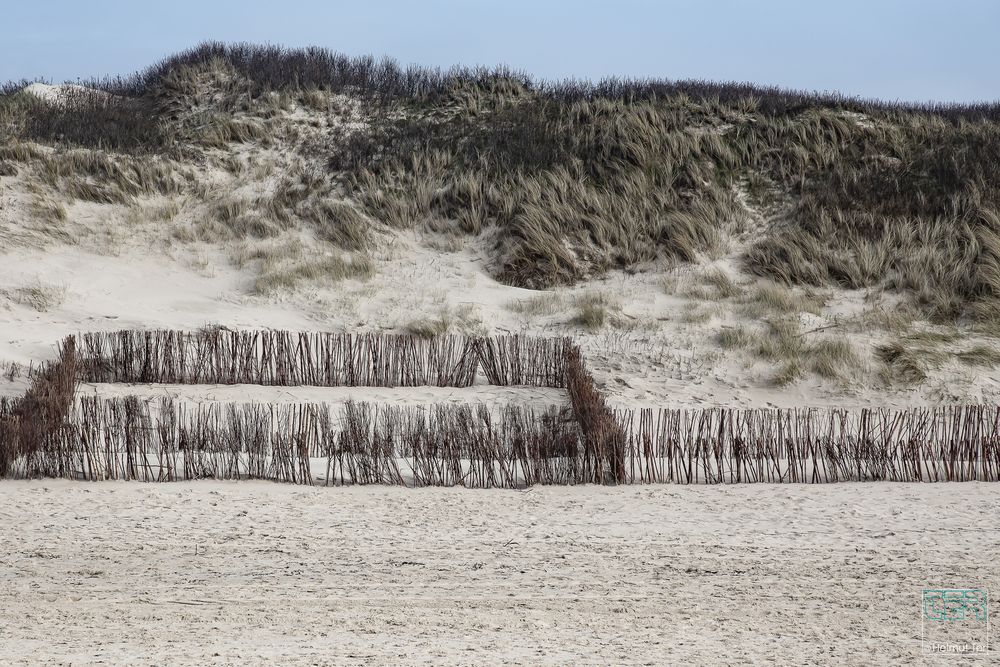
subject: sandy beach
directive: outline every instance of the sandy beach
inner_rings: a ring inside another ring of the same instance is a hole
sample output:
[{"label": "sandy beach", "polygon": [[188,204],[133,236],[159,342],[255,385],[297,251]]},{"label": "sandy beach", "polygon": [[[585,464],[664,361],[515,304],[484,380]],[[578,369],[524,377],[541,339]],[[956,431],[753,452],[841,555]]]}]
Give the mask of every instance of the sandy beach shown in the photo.
[{"label": "sandy beach", "polygon": [[683,487],[536,487],[526,492],[382,488],[305,488],[264,483],[86,484],[47,480],[0,485],[0,513],[5,529],[0,608],[0,662],[7,664],[698,664],[915,664],[935,657],[922,654],[919,592],[926,587],[1000,589],[995,563],[1000,539],[990,528],[1000,505],[995,486],[983,484],[869,484]]}]

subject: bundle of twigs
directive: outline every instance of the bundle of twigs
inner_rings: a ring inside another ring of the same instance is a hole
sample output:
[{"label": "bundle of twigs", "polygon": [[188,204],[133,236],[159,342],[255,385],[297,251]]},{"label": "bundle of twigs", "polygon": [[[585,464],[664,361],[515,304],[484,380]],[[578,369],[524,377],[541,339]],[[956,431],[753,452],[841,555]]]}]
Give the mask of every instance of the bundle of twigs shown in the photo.
[{"label": "bundle of twigs", "polygon": [[580,349],[574,345],[567,348],[567,388],[574,414],[579,424],[585,443],[584,461],[585,475],[596,483],[622,483],[626,481],[625,470],[626,437],[617,418],[608,406],[597,388],[591,375],[585,367]]},{"label": "bundle of twigs", "polygon": [[7,476],[15,460],[21,459],[29,469],[44,468],[49,460],[62,461],[57,451],[53,451],[53,442],[64,422],[75,395],[77,371],[75,337],[69,336],[60,345],[57,360],[40,367],[32,373],[32,383],[24,395],[13,401],[9,401],[0,413],[0,476]]},{"label": "bundle of twigs", "polygon": [[8,467],[17,455],[17,447],[19,427],[17,416],[20,399],[16,398],[0,397],[0,476],[6,475]]}]

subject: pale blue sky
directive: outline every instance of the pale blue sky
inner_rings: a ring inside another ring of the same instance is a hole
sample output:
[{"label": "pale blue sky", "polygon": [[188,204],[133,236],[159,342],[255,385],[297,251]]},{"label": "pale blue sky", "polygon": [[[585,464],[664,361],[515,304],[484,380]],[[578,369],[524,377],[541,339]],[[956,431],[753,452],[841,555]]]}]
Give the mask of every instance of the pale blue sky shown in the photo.
[{"label": "pale blue sky", "polygon": [[1000,0],[622,0],[557,2],[541,0],[415,0],[328,2],[317,0],[164,0],[149,3],[136,0],[2,0],[3,37],[0,41],[0,80],[41,77],[58,81],[130,72],[204,40],[269,42],[289,46],[319,45],[353,55],[392,56],[404,64],[448,65],[506,64],[544,78],[624,76],[752,81],[789,87],[913,101],[1000,100]]}]

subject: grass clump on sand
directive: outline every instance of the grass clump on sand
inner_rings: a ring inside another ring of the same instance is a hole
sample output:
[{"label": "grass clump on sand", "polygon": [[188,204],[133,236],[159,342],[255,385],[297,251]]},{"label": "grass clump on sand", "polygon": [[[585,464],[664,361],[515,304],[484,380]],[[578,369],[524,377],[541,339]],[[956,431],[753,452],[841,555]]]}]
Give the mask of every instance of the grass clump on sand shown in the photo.
[{"label": "grass clump on sand", "polygon": [[419,318],[411,321],[405,325],[404,332],[408,334],[426,338],[430,338],[447,333],[451,326],[451,321],[446,312],[442,312],[438,316],[431,318]]},{"label": "grass clump on sand", "polygon": [[792,358],[781,363],[776,371],[770,378],[770,383],[777,387],[784,387],[793,384],[802,378],[805,373],[804,368],[798,358]]},{"label": "grass clump on sand", "polygon": [[591,332],[599,331],[607,324],[617,323],[617,313],[620,309],[620,305],[604,293],[596,292],[589,292],[575,298],[576,312],[572,320],[573,323]]},{"label": "grass clump on sand", "polygon": [[955,353],[958,360],[967,365],[990,368],[994,368],[1000,365],[1000,352],[993,345],[979,344],[965,350]]},{"label": "grass clump on sand", "polygon": [[8,290],[0,290],[0,293],[5,294],[10,301],[33,309],[39,312],[45,312],[62,304],[65,300],[67,293],[67,287],[48,283],[39,280]]},{"label": "grass clump on sand", "polygon": [[773,283],[761,285],[752,290],[744,297],[741,310],[748,316],[758,318],[779,315],[789,315],[803,313],[819,314],[825,304],[825,300],[817,294],[807,291],[796,291],[782,285]]},{"label": "grass clump on sand", "polygon": [[796,382],[808,373],[813,373],[826,379],[844,382],[851,380],[865,364],[851,343],[844,338],[822,338],[812,341],[807,340],[807,335],[801,331],[799,321],[794,318],[782,318],[768,322],[763,332],[744,326],[722,328],[717,337],[719,345],[726,349],[746,351],[755,357],[777,366],[770,379],[772,384],[780,387]]},{"label": "grass clump on sand", "polygon": [[757,335],[748,328],[744,326],[738,326],[734,327],[726,327],[721,330],[718,335],[718,341],[721,346],[726,349],[750,349],[757,340]]},{"label": "grass clump on sand", "polygon": [[513,312],[531,318],[535,318],[555,315],[562,310],[565,304],[563,296],[555,292],[544,292],[528,298],[515,300],[508,303],[507,308]]},{"label": "grass clump on sand", "polygon": [[112,154],[97,150],[57,150],[36,160],[34,171],[39,183],[71,199],[101,204],[131,204],[139,197],[158,195],[172,195],[180,193],[184,182],[171,160],[166,159]]},{"label": "grass clump on sand", "polygon": [[756,349],[756,354],[762,358],[771,361],[786,361],[800,356],[805,348],[798,320],[789,318],[768,322],[766,334],[759,339]]},{"label": "grass clump on sand", "polygon": [[372,246],[371,224],[353,205],[341,201],[321,200],[312,204],[304,209],[303,217],[314,226],[318,238],[349,251],[369,251]]},{"label": "grass clump on sand", "polygon": [[[739,295],[742,291],[741,287],[730,275],[720,268],[712,268],[698,274],[699,284],[691,286],[683,291],[683,295],[689,298],[706,301],[724,300]],[[669,294],[676,291],[678,278],[674,277],[666,277],[662,283],[665,292]]]},{"label": "grass clump on sand", "polygon": [[72,243],[77,240],[67,231],[65,223],[68,219],[68,211],[63,203],[41,198],[35,198],[31,205],[31,212],[36,224],[36,229],[45,236],[68,243]]},{"label": "grass clump on sand", "polygon": [[336,282],[347,279],[366,280],[374,276],[374,265],[366,255],[356,255],[346,259],[338,255],[324,257],[303,259],[266,271],[254,281],[254,292],[258,294],[271,294],[282,291],[292,290],[304,282]]},{"label": "grass clump on sand", "polygon": [[453,330],[459,333],[472,336],[485,335],[486,330],[476,307],[470,304],[464,304],[454,308],[442,306],[434,317],[423,317],[412,320],[402,327],[405,333],[427,338],[443,335]]},{"label": "grass clump on sand", "polygon": [[923,330],[912,332],[896,340],[881,344],[876,349],[876,356],[882,363],[881,376],[887,384],[913,385],[925,382],[932,371],[951,361],[974,367],[993,368],[1000,366],[1000,351],[991,343],[976,343],[960,349],[963,333],[953,329],[939,330]]},{"label": "grass clump on sand", "polygon": [[738,284],[728,273],[721,269],[716,268],[705,272],[702,276],[702,280],[711,288],[715,291],[719,298],[731,298],[739,295],[743,291]]},{"label": "grass clump on sand", "polygon": [[815,342],[808,347],[807,355],[810,369],[816,374],[828,379],[843,379],[859,366],[860,360],[854,346],[847,340],[843,338],[827,338]]},{"label": "grass clump on sand", "polygon": [[887,384],[898,384],[909,385],[922,383],[928,376],[928,370],[939,365],[943,356],[937,352],[918,347],[909,346],[897,341],[876,346],[876,356],[883,364],[882,375]]}]

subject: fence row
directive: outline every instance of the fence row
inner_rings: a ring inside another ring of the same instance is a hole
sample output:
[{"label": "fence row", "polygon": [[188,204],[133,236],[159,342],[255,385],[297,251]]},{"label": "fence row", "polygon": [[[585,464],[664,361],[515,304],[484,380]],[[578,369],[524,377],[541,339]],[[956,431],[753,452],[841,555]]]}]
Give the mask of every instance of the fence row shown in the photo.
[{"label": "fence row", "polygon": [[478,363],[475,340],[456,336],[425,338],[414,336],[365,334],[299,333],[280,331],[235,331],[223,329],[210,329],[196,332],[162,330],[85,333],[80,338],[80,380],[86,382],[162,383],[187,384],[231,384],[343,386],[468,386],[473,383]]},{"label": "fence row", "polygon": [[234,331],[226,329],[209,329],[196,332],[127,330],[81,334],[79,348],[81,381],[138,383],[300,385],[329,386],[471,386],[481,364],[490,384],[565,387],[565,350],[568,340],[522,336],[495,338],[471,338],[460,336],[423,337],[406,335],[318,333],[275,331]]},{"label": "fence row", "polygon": [[387,484],[517,488],[534,484],[573,484],[597,478],[577,436],[576,422],[566,408],[537,412],[521,406],[506,406],[493,413],[486,406],[436,405],[425,408],[348,403],[338,412],[323,404],[185,404],[166,399],[156,405],[134,398],[83,397],[78,401],[67,424],[49,434],[40,447],[27,450],[13,461],[8,474],[12,477],[63,477],[92,480],[116,479],[154,481],[169,481],[205,478],[230,479],[262,479],[307,484]]},{"label": "fence row", "polygon": [[576,415],[566,408],[537,412],[520,405],[491,411],[487,406],[435,405],[426,408],[347,403],[340,411],[323,404],[188,404],[165,399],[159,404],[128,398],[83,397],[74,405],[68,421],[44,434],[39,446],[22,449],[8,467],[7,476],[166,481],[204,478],[235,479],[256,478],[297,483],[427,485],[516,488],[533,484],[750,483],[823,483],[845,481],[1000,481],[1000,408],[983,406],[905,410],[671,410],[616,411],[620,438],[589,439]]},{"label": "fence row", "polygon": [[[295,482],[425,484],[513,487],[536,483],[689,483],[1000,480],[1000,406],[969,406],[895,410],[611,410],[588,371],[579,348],[568,340],[521,337],[486,339],[447,338],[427,341],[410,337],[215,331],[189,335],[175,332],[126,332],[85,335],[79,352],[74,336],[61,343],[58,360],[36,370],[29,390],[21,398],[0,400],[0,477],[39,476],[165,480],[204,477],[255,477]],[[485,407],[435,406],[423,409],[348,404],[342,416],[318,405],[191,405],[168,403],[156,407],[135,399],[74,399],[77,380],[173,382],[368,383],[470,382],[480,364],[492,383],[565,385],[573,411],[539,413],[511,406],[494,415]],[[321,476],[315,469],[318,459],[326,462]]]},{"label": "fence row", "polygon": [[625,435],[623,482],[631,483],[817,483],[847,481],[890,481],[915,482],[962,481],[1000,481],[1000,406],[955,406],[898,410],[884,409],[786,409],[620,410],[615,413]]}]

